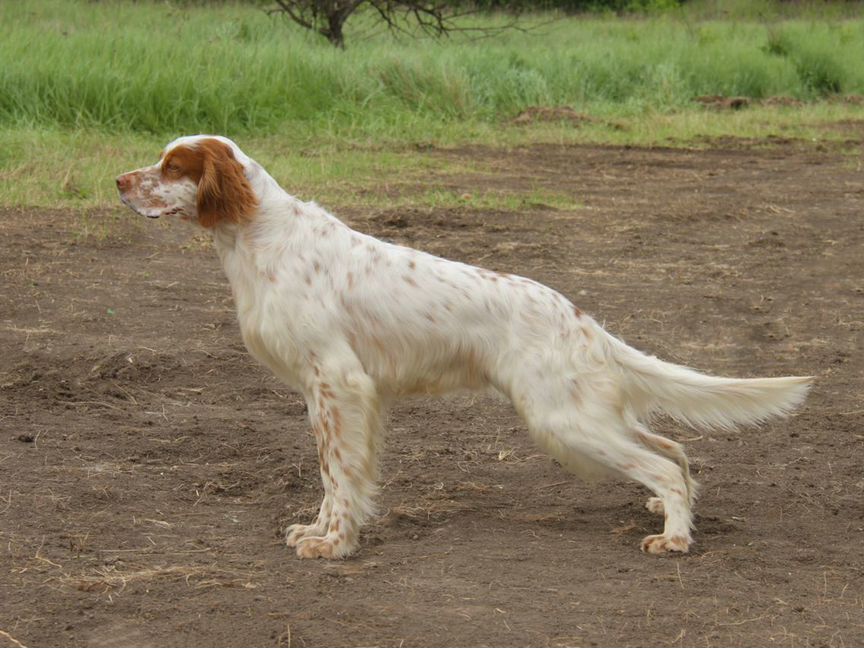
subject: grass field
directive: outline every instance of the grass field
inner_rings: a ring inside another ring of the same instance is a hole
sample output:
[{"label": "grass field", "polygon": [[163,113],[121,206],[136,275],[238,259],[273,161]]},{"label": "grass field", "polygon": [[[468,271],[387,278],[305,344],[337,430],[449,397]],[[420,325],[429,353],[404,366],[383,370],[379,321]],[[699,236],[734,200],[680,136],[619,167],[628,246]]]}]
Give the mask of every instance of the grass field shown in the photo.
[{"label": "grass field", "polygon": [[[444,41],[393,39],[364,17],[348,32],[348,52],[338,51],[322,40],[250,6],[48,0],[37,3],[0,3],[0,204],[95,205],[114,199],[110,180],[118,170],[146,162],[171,138],[185,133],[216,132],[235,137],[300,190],[319,191],[342,181],[374,180],[385,169],[426,172],[427,163],[414,154],[415,146],[475,144],[506,146],[534,142],[700,145],[720,136],[835,139],[843,136],[825,125],[862,117],[861,102],[842,99],[864,93],[864,19],[849,17],[860,4],[850,2],[819,13],[804,8],[789,16],[773,3],[696,2],[683,11],[631,18],[539,16],[522,19],[523,31],[507,31],[482,40],[459,36]],[[754,105],[742,111],[716,111],[693,101],[703,95],[789,98],[784,105]],[[580,118],[513,124],[513,119],[530,106],[566,107]]]}]

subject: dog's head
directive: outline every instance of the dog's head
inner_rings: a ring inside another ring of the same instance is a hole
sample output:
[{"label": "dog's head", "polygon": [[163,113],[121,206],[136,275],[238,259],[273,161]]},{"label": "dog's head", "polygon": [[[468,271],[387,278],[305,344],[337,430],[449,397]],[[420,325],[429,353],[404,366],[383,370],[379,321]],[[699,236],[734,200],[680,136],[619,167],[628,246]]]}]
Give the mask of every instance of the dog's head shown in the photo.
[{"label": "dog's head", "polygon": [[116,180],[122,202],[139,214],[152,218],[163,216],[176,216],[196,222],[205,227],[212,228],[224,223],[241,224],[251,219],[260,202],[249,181],[249,174],[254,163],[229,139],[217,136],[200,135],[178,138],[165,148],[156,164],[120,175]]}]

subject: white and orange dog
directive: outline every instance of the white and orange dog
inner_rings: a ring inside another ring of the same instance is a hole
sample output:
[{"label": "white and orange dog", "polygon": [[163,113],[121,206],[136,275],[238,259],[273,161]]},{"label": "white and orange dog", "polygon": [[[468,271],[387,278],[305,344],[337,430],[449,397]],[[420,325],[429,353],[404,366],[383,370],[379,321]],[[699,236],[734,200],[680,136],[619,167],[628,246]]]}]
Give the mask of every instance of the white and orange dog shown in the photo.
[{"label": "white and orange dog", "polygon": [[647,500],[649,510],[666,515],[663,533],[645,537],[640,546],[649,553],[688,552],[696,490],[682,445],[650,432],[646,423],[654,413],[664,413],[695,427],[730,428],[789,413],[804,400],[812,379],[805,377],[742,379],[712,377],[641,353],[612,336],[558,292],[526,278],[493,272],[384,242],[355,231],[317,205],[295,199],[231,141],[214,135],[179,138],[167,146],[156,164],[117,177],[122,202],[146,217],[177,216],[209,229],[232,289],[243,339],[250,353],[305,398],[317,442],[324,496],[317,518],[310,524],[290,526],[286,542],[302,557],[344,558],[357,548],[359,528],[373,511],[382,420],[387,404],[400,396],[492,387],[510,399],[538,445],[577,475],[618,475],[641,482],[657,496]]}]

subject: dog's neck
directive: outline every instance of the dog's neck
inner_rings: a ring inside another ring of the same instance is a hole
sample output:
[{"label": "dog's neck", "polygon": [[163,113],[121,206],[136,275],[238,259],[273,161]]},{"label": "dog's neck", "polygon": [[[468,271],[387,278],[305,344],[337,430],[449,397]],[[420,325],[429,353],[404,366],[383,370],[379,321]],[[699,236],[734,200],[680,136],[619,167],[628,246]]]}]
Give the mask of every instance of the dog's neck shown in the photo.
[{"label": "dog's neck", "polygon": [[332,247],[332,237],[328,245],[320,235],[325,229],[346,231],[347,227],[314,203],[305,203],[285,191],[268,175],[262,171],[262,175],[250,180],[261,202],[252,219],[245,224],[221,223],[212,229],[214,244],[236,299],[242,295],[252,295],[271,286],[275,271],[289,258],[297,259],[299,264],[313,264],[315,259],[325,260],[333,250],[324,253],[323,248]]}]

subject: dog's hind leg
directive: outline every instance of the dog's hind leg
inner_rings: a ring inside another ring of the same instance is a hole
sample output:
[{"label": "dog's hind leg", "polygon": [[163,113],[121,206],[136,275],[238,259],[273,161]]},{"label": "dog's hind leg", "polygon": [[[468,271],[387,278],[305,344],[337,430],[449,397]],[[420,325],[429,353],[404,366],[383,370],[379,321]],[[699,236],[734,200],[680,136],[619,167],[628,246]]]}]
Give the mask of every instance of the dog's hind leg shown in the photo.
[{"label": "dog's hind leg", "polygon": [[606,474],[617,474],[639,482],[655,493],[665,513],[665,526],[662,534],[648,536],[642,542],[642,550],[651,553],[663,553],[669,551],[687,552],[692,541],[691,534],[690,490],[687,473],[673,447],[659,454],[640,440],[639,432],[648,432],[633,417],[627,415],[620,392],[613,382],[607,381],[590,386],[581,380],[577,395],[566,380],[551,380],[544,378],[525,386],[522,391],[514,390],[513,401],[528,425],[531,434],[541,447],[573,472],[591,477]]},{"label": "dog's hind leg", "polygon": [[[689,505],[693,506],[698,494],[698,485],[691,475],[689,468],[689,464],[686,454],[682,445],[650,431],[643,424],[637,424],[636,429],[637,438],[648,448],[676,462],[680,467],[685,479]],[[653,513],[664,514],[662,499],[653,496],[646,502],[646,508]]]}]

